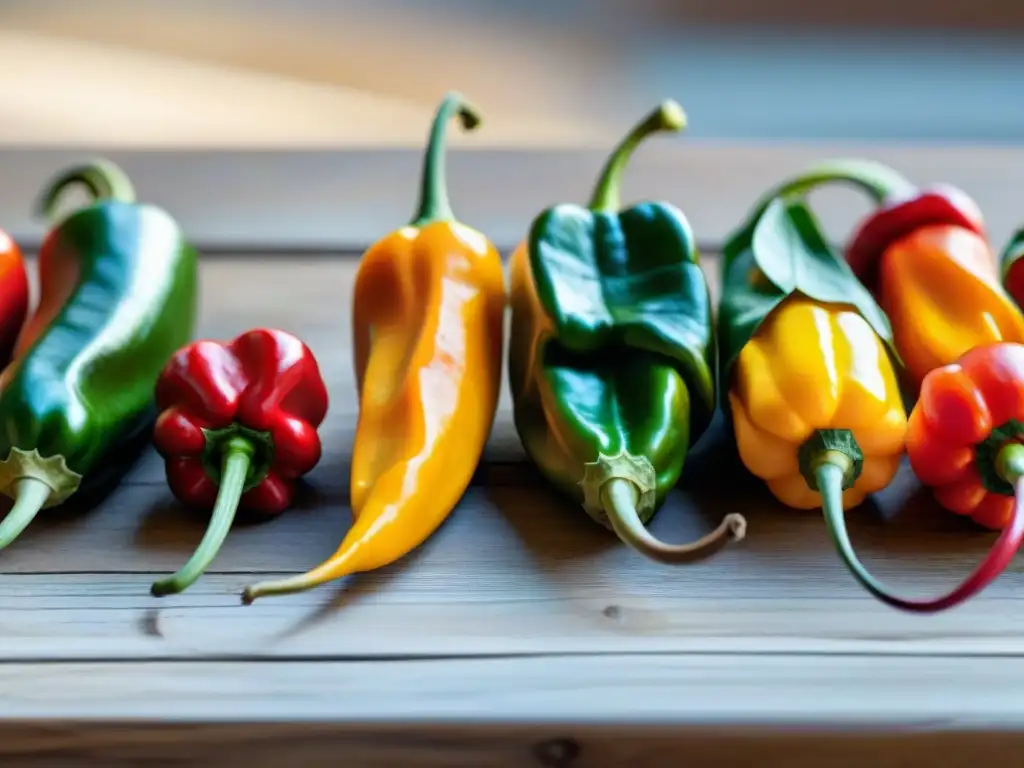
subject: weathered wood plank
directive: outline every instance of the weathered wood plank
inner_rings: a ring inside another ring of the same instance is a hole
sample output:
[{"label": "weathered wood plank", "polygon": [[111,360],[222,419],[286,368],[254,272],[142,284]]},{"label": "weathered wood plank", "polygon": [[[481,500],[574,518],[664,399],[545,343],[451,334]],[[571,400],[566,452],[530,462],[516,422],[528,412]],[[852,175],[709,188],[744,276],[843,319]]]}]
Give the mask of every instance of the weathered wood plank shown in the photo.
[{"label": "weathered wood plank", "polygon": [[840,722],[846,728],[942,730],[1019,728],[1024,722],[1024,696],[1017,681],[1024,677],[1024,659],[1012,658],[781,655],[715,654],[586,655],[483,659],[406,659],[390,661],[194,662],[190,663],[0,664],[0,717],[88,721],[99,720],[249,722],[343,721],[350,724],[431,725],[549,724],[642,726],[705,725],[826,727]]},{"label": "weathered wood plank", "polygon": [[864,768],[927,768],[981,764],[991,768],[1016,767],[1024,736],[1009,732],[976,728],[942,733],[934,723],[908,729],[817,729],[811,732],[791,729],[688,726],[623,726],[609,723],[593,726],[514,724],[504,726],[412,725],[313,723],[152,723],[133,720],[108,724],[19,721],[0,724],[0,752],[5,768],[43,768],[79,766],[196,765],[280,767],[284,761],[297,768],[332,768],[340,763],[363,768],[608,768],[627,765],[635,768],[676,767],[684,757],[687,764],[733,768],[777,764],[800,768]]}]

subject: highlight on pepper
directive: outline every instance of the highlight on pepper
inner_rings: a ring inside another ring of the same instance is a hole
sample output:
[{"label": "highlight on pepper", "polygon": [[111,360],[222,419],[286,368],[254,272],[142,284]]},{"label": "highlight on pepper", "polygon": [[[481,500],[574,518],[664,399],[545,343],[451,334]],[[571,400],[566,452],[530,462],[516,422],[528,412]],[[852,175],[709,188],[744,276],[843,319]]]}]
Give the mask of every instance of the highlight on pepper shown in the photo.
[{"label": "highlight on pepper", "polygon": [[448,93],[437,110],[424,160],[420,200],[411,222],[374,244],[362,257],[354,285],[353,316],[355,370],[360,402],[351,469],[350,502],[355,522],[332,557],[307,573],[279,581],[260,583],[244,589],[243,602],[250,603],[258,597],[302,591],[347,575],[379,568],[399,559],[427,540],[453,511],[464,494],[479,463],[494,420],[500,390],[506,298],[502,260],[493,244],[481,233],[458,221],[451,210],[445,182],[445,131],[450,120],[458,115],[464,128],[472,131],[480,122],[479,112],[458,93]]},{"label": "highlight on pepper", "polygon": [[251,517],[268,518],[282,512],[292,504],[299,479],[315,467],[322,453],[317,431],[328,411],[328,393],[316,360],[308,346],[293,335],[277,329],[251,329],[226,344],[202,339],[177,351],[164,368],[154,390],[159,413],[152,436],[157,450],[166,460],[166,477],[174,495],[188,505],[211,511],[209,527],[193,555],[178,572],[151,585],[154,597],[180,592],[196,581],[214,560],[240,509]]},{"label": "highlight on pepper", "polygon": [[723,250],[723,291],[719,317],[723,386],[741,461],[780,502],[797,509],[822,509],[830,535],[845,566],[865,589],[886,604],[908,611],[933,612],[954,606],[976,592],[970,579],[944,596],[922,600],[900,598],[875,579],[858,559],[846,532],[845,511],[892,483],[904,454],[909,426],[900,386],[899,364],[887,318],[847,264],[829,247],[813,214],[800,197],[781,197],[755,209],[754,217],[731,237]]},{"label": "highlight on pepper", "polygon": [[726,542],[744,538],[746,522],[742,515],[727,514],[714,532],[690,544],[670,544],[657,539],[646,527],[677,482],[690,449],[706,431],[716,405],[714,344],[710,297],[690,225],[684,214],[668,202],[648,201],[623,209],[620,200],[620,182],[634,150],[654,133],[682,131],[687,120],[680,105],[668,99],[637,123],[609,156],[586,207],[566,202],[542,211],[534,220],[526,239],[513,254],[510,267],[512,322],[509,363],[515,426],[527,454],[551,484],[639,553],[661,563],[684,563],[709,554]]},{"label": "highlight on pepper", "polygon": [[[12,360],[0,377],[0,492],[14,499],[13,507],[0,524],[0,549],[10,544],[42,510],[62,504],[73,495],[104,486],[124,469],[110,459],[143,439],[154,420],[153,388],[162,366],[177,348],[191,339],[197,318],[197,255],[172,217],[160,208],[138,202],[130,179],[117,165],[102,159],[65,168],[45,187],[38,205],[39,214],[55,220],[57,206],[68,186],[84,185],[94,200],[62,218],[47,231],[38,255],[40,294],[38,305],[17,336]],[[12,267],[0,284],[11,289],[15,303],[21,289],[17,266]]]}]

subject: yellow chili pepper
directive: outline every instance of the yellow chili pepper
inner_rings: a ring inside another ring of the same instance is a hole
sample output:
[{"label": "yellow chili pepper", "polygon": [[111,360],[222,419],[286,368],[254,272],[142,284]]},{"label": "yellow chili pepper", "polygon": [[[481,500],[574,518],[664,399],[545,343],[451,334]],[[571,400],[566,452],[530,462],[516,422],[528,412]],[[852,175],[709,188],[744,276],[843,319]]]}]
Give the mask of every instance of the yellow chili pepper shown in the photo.
[{"label": "yellow chili pepper", "polygon": [[457,114],[468,131],[480,123],[477,111],[456,93],[448,94],[437,111],[425,160],[420,208],[413,222],[373,245],[363,256],[355,283],[353,324],[355,367],[360,406],[351,471],[351,505],[355,522],[334,555],[309,573],[279,581],[247,587],[242,600],[248,603],[260,596],[300,591],[346,575],[376,569],[401,558],[428,538],[458,504],[477,467],[492,426],[500,391],[506,294],[502,264],[498,252],[484,235],[456,221],[450,208],[445,187],[444,136],[446,123]]}]

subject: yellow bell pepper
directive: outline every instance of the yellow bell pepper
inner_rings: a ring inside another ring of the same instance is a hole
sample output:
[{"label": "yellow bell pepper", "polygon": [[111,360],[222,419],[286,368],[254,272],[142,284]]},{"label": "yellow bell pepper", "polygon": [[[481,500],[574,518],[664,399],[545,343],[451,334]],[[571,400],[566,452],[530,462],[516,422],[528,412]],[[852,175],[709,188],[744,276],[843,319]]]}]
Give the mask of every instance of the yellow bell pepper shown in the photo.
[{"label": "yellow bell pepper", "polygon": [[839,305],[824,305],[794,293],[774,310],[740,352],[734,367],[734,386],[727,392],[740,458],[750,472],[765,481],[773,495],[789,507],[807,509],[822,507],[822,497],[805,475],[814,475],[815,467],[807,463],[821,460],[805,448],[802,468],[801,449],[809,441],[826,451],[828,446],[818,436],[822,430],[848,431],[863,457],[859,472],[853,477],[853,459],[844,462],[843,506],[849,508],[860,504],[867,495],[886,488],[897,472],[904,452],[907,419],[896,374],[884,345],[864,318],[852,308]]}]

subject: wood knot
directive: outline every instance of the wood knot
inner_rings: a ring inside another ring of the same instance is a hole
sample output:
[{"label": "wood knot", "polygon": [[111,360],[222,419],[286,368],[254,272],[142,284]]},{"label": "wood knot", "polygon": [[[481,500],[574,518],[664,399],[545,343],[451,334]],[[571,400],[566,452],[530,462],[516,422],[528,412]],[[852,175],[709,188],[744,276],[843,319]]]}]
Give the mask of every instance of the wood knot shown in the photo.
[{"label": "wood knot", "polygon": [[570,768],[579,756],[581,749],[577,742],[568,738],[557,738],[538,743],[534,748],[534,754],[539,764],[545,768]]}]

